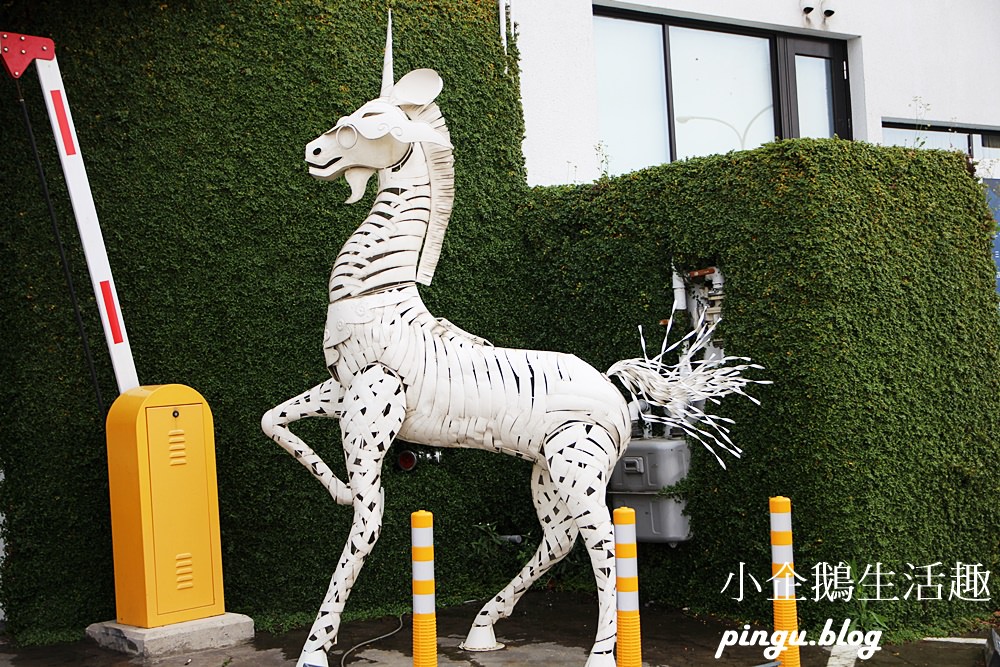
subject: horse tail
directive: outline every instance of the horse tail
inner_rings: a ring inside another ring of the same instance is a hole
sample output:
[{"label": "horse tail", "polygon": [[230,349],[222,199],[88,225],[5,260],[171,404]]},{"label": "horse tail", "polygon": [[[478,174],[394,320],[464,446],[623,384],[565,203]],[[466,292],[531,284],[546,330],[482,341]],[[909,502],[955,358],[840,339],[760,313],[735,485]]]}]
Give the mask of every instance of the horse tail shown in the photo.
[{"label": "horse tail", "polygon": [[[738,458],[743,451],[729,439],[729,426],[734,422],[730,419],[707,413],[704,409],[705,401],[718,404],[721,398],[733,394],[743,395],[759,406],[759,401],[744,391],[749,384],[770,384],[770,381],[748,378],[745,374],[747,370],[764,368],[747,358],[708,354],[699,359],[694,358],[709,345],[714,326],[705,328],[700,322],[696,329],[668,348],[665,341],[660,354],[652,358],[645,356],[645,343],[643,339],[644,357],[618,361],[607,370],[606,376],[618,378],[634,400],[642,400],[660,409],[662,413],[648,411],[641,413],[643,419],[664,424],[669,428],[678,428],[708,449],[724,469],[725,463],[715,448],[720,448]],[[677,364],[667,364],[662,361],[664,354],[682,345]]]}]

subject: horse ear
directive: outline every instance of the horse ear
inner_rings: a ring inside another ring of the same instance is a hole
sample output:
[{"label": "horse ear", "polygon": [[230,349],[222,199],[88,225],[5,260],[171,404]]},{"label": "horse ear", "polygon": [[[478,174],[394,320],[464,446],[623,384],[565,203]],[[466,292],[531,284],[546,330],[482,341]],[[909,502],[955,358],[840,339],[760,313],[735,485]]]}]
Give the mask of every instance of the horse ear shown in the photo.
[{"label": "horse ear", "polygon": [[410,72],[397,81],[391,91],[390,100],[398,104],[403,104],[420,106],[428,104],[436,98],[443,88],[443,81],[436,71],[429,69],[418,69]]}]

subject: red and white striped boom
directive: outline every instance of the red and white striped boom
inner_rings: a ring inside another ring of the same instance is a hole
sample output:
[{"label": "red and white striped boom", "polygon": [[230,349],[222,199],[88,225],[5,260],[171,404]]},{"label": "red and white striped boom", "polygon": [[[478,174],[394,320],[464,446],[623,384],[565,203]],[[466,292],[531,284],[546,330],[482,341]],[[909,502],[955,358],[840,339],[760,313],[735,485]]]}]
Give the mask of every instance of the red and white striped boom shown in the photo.
[{"label": "red and white striped boom", "polygon": [[72,206],[79,231],[91,281],[98,305],[118,387],[120,393],[139,386],[137,375],[91,190],[56,55],[52,39],[0,31],[0,56],[9,75],[16,79],[21,77],[31,62],[35,63]]}]

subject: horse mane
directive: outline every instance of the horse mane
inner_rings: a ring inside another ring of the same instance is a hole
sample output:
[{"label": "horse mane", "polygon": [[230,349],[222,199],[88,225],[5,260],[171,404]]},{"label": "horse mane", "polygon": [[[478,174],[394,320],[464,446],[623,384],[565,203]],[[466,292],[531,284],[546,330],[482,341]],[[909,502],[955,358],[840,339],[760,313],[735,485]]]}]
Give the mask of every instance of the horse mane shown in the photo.
[{"label": "horse mane", "polygon": [[[416,280],[421,284],[430,285],[439,259],[444,237],[453,206],[454,196],[454,161],[453,148],[427,142],[421,144],[426,157],[430,181],[431,196],[429,221],[418,264]],[[427,105],[401,107],[412,121],[426,123],[450,140],[450,135],[439,107],[433,102]]]}]

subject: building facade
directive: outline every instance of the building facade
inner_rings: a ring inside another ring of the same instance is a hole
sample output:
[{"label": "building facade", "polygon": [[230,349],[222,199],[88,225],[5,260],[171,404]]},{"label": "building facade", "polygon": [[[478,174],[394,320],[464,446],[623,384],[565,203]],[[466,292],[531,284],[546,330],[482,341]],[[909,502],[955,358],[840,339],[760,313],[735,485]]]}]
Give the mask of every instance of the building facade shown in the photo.
[{"label": "building facade", "polygon": [[1000,63],[1000,40],[996,39],[1000,4],[989,0],[943,3],[936,0],[778,0],[758,3],[745,0],[545,0],[510,0],[522,62],[522,95],[526,126],[524,149],[531,184],[581,183],[651,165],[692,156],[754,147],[777,138],[834,136],[872,142],[959,149],[976,159],[983,178],[1000,178],[1000,87],[988,84],[991,64]]}]

